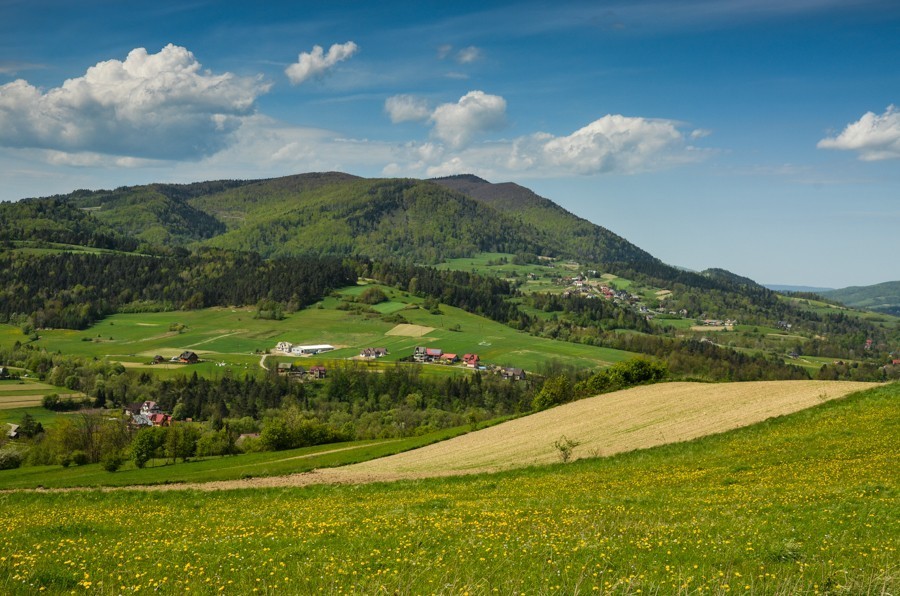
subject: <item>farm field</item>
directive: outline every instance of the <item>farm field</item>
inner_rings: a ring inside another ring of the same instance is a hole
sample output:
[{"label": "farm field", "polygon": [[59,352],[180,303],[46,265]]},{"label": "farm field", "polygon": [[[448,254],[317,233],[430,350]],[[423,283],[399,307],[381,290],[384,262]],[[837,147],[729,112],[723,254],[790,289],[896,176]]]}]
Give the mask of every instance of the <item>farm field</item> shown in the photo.
[{"label": "farm field", "polygon": [[[211,492],[184,491],[149,493],[128,491],[60,493],[9,492],[0,494],[0,523],[16,531],[0,534],[0,591],[10,594],[55,593],[244,593],[549,594],[728,594],[895,593],[900,584],[897,556],[900,512],[895,444],[900,418],[900,387],[896,383],[721,435],[621,455],[484,475],[377,484]],[[166,532],[152,530],[164,522]]]},{"label": "farm field", "polygon": [[29,379],[20,380],[0,380],[0,410],[40,406],[43,398],[47,395],[56,394],[62,397],[84,397],[81,393]]},{"label": "farm field", "polygon": [[[274,452],[260,452],[218,457],[203,458],[172,464],[162,460],[151,460],[145,468],[139,470],[130,459],[115,473],[106,472],[99,463],[65,468],[58,466],[27,466],[12,470],[0,471],[0,489],[44,487],[48,488],[118,486],[163,484],[170,485],[189,482],[211,482],[306,473],[316,469],[345,465],[398,453],[455,437],[471,430],[468,425],[436,431],[410,438],[361,441],[328,444]],[[488,426],[501,420],[483,422]]]},{"label": "farm field", "polygon": [[[453,307],[441,305],[441,314],[433,314],[417,306],[420,300],[390,288],[384,288],[391,301],[377,305],[389,312],[398,312],[411,324],[432,329],[421,335],[390,334],[398,324],[382,320],[378,314],[362,314],[338,309],[340,299],[328,297],[320,305],[296,312],[279,321],[254,319],[254,309],[214,308],[204,310],[112,315],[85,331],[63,330],[43,330],[34,345],[67,354],[108,359],[133,368],[144,368],[158,375],[183,374],[188,371],[208,376],[220,375],[227,367],[251,374],[262,373],[261,353],[273,349],[278,341],[313,344],[327,343],[339,348],[326,354],[299,360],[311,364],[355,357],[364,347],[386,347],[390,354],[383,361],[392,362],[411,355],[416,345],[442,348],[446,352],[462,354],[475,351],[487,363],[537,370],[549,359],[560,358],[578,368],[597,368],[632,357],[630,352],[538,338]],[[204,362],[189,367],[167,363],[156,365],[148,364],[156,354],[169,359],[185,350],[195,351]],[[0,341],[25,341],[14,327],[0,327]],[[365,287],[359,286],[344,290],[350,296],[360,293]],[[269,358],[291,360],[289,356],[272,354]]]},{"label": "farm field", "polygon": [[771,381],[721,384],[687,383],[665,383],[643,386],[576,401],[419,449],[336,469],[320,470],[310,475],[229,482],[202,488],[236,488],[250,486],[284,486],[339,482],[346,483],[490,472],[557,462],[560,454],[554,443],[564,437],[578,443],[573,452],[572,459],[603,456],[681,442],[746,426],[811,407],[853,392],[877,387],[871,383],[817,381]]}]

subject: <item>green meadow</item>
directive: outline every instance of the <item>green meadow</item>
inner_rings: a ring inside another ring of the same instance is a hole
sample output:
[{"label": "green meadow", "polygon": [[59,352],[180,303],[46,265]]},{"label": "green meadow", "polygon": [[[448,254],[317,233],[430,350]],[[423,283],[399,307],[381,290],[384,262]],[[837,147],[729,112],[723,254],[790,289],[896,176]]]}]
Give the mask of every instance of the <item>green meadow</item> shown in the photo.
[{"label": "green meadow", "polygon": [[900,430],[900,387],[896,383],[737,431],[649,450],[488,475],[375,484],[213,492],[5,492],[0,501],[0,589],[4,594],[71,593],[122,594],[126,593],[459,594],[895,594],[900,588],[900,501],[896,443]]},{"label": "green meadow", "polygon": [[[99,463],[65,468],[59,465],[45,466],[27,466],[12,470],[0,471],[0,490],[23,488],[103,487],[204,482],[275,476],[300,473],[322,468],[341,466],[398,453],[461,435],[471,430],[470,425],[436,431],[413,437],[397,439],[344,442],[273,452],[257,452],[228,456],[197,458],[184,462],[172,463],[166,460],[152,460],[142,469],[136,467],[132,461],[128,461],[115,473],[106,472]],[[499,423],[504,418],[481,423],[481,427]]]},{"label": "green meadow", "polygon": [[[277,361],[295,360],[289,356],[271,353],[261,365],[262,356],[282,340],[297,344],[332,344],[336,351],[312,357],[296,358],[302,364],[326,363],[357,356],[363,347],[386,347],[390,352],[383,362],[392,362],[409,357],[418,345],[440,348],[449,353],[478,353],[484,363],[538,370],[549,360],[558,359],[578,368],[587,369],[605,366],[634,356],[629,352],[539,338],[453,307],[441,305],[439,314],[433,314],[419,307],[421,300],[391,288],[381,286],[390,300],[376,305],[371,313],[340,310],[341,296],[358,296],[366,285],[346,289],[316,305],[288,315],[282,320],[257,319],[253,308],[214,308],[202,310],[112,315],[86,330],[41,330],[40,339],[32,343],[49,351],[121,362],[129,367],[137,367],[161,375],[183,374],[187,371],[209,376],[221,375],[227,369],[256,374]],[[195,351],[204,362],[191,366],[169,363],[148,365],[155,355],[168,359],[186,350]],[[382,316],[401,315],[409,324],[424,327],[422,336],[392,335],[397,323],[384,321]],[[0,342],[26,341],[17,328],[0,325]],[[434,365],[422,369],[450,371],[465,372],[463,368]]]}]

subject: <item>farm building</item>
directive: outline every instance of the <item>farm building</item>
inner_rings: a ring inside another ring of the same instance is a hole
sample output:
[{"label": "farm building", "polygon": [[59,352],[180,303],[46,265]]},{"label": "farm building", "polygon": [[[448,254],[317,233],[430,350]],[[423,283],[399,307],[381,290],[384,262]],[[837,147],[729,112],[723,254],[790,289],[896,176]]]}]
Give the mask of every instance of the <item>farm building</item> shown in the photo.
[{"label": "farm building", "polygon": [[276,351],[286,353],[290,353],[293,346],[291,342],[281,341],[276,346]]},{"label": "farm building", "polygon": [[456,354],[449,353],[445,353],[440,356],[440,360],[442,363],[446,363],[450,364],[458,362],[460,360]]},{"label": "farm building", "polygon": [[155,401],[148,401],[150,400],[142,402],[140,409],[140,413],[146,415],[156,414],[161,412],[161,409]]},{"label": "farm building", "polygon": [[500,373],[502,378],[508,380],[525,380],[526,374],[524,370],[520,368],[511,368],[507,367],[501,369]]},{"label": "farm building", "polygon": [[428,348],[421,346],[415,347],[413,357],[416,362],[433,362],[441,360],[443,353],[442,349],[436,348]]},{"label": "farm building", "polygon": [[307,371],[301,366],[287,362],[283,362],[277,364],[277,374],[281,376],[288,376],[294,378],[302,377]]},{"label": "farm building", "polygon": [[177,362],[184,364],[196,364],[199,360],[199,358],[195,352],[189,351],[185,351],[177,357]]},{"label": "farm building", "polygon": [[322,379],[326,378],[326,374],[327,372],[325,366],[313,366],[309,368],[308,374],[311,378],[318,379]]},{"label": "farm building", "polygon": [[463,361],[468,368],[477,368],[479,364],[479,355],[475,354],[468,353],[463,355]]},{"label": "farm building", "polygon": [[302,345],[292,346],[291,350],[291,354],[305,356],[318,354],[320,353],[335,350],[334,346],[327,344],[321,344],[317,345]]},{"label": "farm building", "polygon": [[168,414],[160,413],[155,413],[147,416],[153,426],[160,427],[167,427],[171,425],[172,421],[172,416]]},{"label": "farm building", "polygon": [[388,350],[385,348],[365,348],[360,351],[360,357],[365,358],[379,358],[384,356],[388,354]]}]

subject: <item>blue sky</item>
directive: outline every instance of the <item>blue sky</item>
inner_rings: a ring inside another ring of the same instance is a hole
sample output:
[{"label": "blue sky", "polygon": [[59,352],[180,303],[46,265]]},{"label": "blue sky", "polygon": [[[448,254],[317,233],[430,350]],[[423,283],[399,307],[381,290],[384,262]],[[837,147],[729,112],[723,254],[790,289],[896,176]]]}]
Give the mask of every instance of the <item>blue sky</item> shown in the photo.
[{"label": "blue sky", "polygon": [[223,178],[263,178],[309,171],[340,170],[363,176],[429,177],[470,171],[494,182],[514,181],[623,236],[667,262],[694,269],[722,267],[765,283],[842,287],[900,279],[900,55],[900,4],[892,0],[733,0],[496,3],[474,2],[160,2],[144,6],[116,1],[0,1],[0,200],[161,181],[184,182]]}]

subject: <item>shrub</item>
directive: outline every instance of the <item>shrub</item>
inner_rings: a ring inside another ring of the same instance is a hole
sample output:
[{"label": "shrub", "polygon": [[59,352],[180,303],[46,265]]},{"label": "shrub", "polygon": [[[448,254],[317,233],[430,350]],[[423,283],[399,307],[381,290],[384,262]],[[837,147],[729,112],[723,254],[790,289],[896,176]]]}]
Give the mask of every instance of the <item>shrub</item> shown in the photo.
[{"label": "shrub", "polygon": [[108,472],[116,472],[123,464],[125,459],[123,455],[120,451],[114,451],[103,456],[101,463],[104,469]]},{"label": "shrub", "polygon": [[87,453],[81,450],[73,450],[70,455],[71,459],[71,463],[77,466],[85,465],[90,461]]},{"label": "shrub", "polygon": [[0,470],[14,469],[20,467],[22,463],[22,455],[16,451],[5,450],[0,452]]},{"label": "shrub", "polygon": [[358,299],[359,302],[370,305],[378,304],[388,300],[387,296],[379,287],[371,287],[363,291],[360,295]]}]

